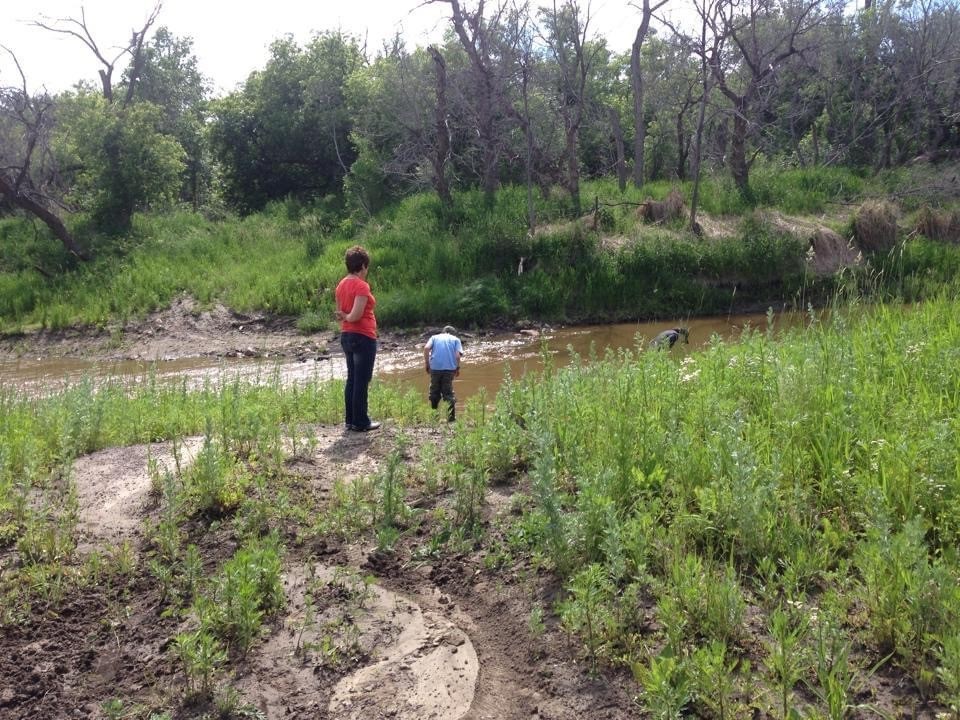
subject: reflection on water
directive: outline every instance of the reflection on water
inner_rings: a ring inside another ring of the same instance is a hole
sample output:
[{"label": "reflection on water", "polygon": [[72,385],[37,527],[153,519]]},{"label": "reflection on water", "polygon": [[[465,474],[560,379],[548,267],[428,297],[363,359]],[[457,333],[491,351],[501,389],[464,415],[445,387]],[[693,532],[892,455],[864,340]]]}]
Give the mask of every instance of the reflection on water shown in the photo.
[{"label": "reflection on water", "polygon": [[[736,341],[745,327],[765,328],[768,321],[765,314],[696,318],[681,322],[625,323],[612,325],[584,326],[551,330],[539,338],[523,335],[495,338],[463,338],[465,352],[461,374],[455,385],[458,400],[462,401],[484,390],[490,398],[497,392],[507,370],[513,378],[542,370],[543,352],[549,353],[555,367],[569,363],[571,352],[581,357],[602,356],[608,350],[645,348],[651,339],[663,330],[681,325],[690,328],[689,345],[676,345],[672,352],[685,353],[707,344],[714,334],[727,341]],[[279,382],[293,384],[344,377],[343,358],[335,356],[301,362],[242,359],[200,358],[150,362],[138,361],[86,361],[75,358],[0,360],[0,389],[16,387],[34,395],[48,393],[89,377],[94,379],[117,378],[132,384],[161,379],[172,379],[197,389],[207,383],[238,379],[253,382]],[[425,398],[430,376],[423,370],[422,340],[412,338],[408,346],[378,356],[376,374],[377,380],[408,384],[420,390]],[[781,330],[805,322],[807,316],[802,313],[780,313],[775,316],[775,330]]]}]

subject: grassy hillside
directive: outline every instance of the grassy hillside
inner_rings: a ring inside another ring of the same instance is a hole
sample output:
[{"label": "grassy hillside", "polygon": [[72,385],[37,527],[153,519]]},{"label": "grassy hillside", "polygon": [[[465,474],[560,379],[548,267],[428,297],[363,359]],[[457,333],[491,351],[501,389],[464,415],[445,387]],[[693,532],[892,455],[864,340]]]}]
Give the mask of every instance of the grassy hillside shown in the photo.
[{"label": "grassy hillside", "polygon": [[[465,326],[526,318],[550,321],[610,321],[718,313],[734,308],[819,304],[843,286],[917,298],[951,277],[957,253],[948,243],[927,241],[914,228],[934,228],[941,197],[907,193],[892,205],[901,214],[900,247],[872,247],[868,263],[844,277],[810,271],[808,236],[776,218],[803,218],[852,239],[856,236],[855,215],[860,202],[916,188],[916,178],[903,173],[865,179],[847,169],[758,170],[754,177],[760,205],[747,208],[728,180],[708,180],[703,187],[700,219],[707,232],[699,238],[688,231],[685,216],[652,225],[638,218],[638,205],[649,197],[663,199],[672,187],[663,183],[620,193],[613,181],[585,182],[582,198],[589,212],[579,220],[566,217],[567,198],[559,191],[537,199],[538,231],[530,237],[526,230],[526,194],[524,188],[503,188],[490,208],[479,193],[457,194],[451,217],[430,193],[408,198],[368,221],[341,217],[321,205],[277,204],[258,216],[212,220],[187,212],[137,216],[133,233],[121,239],[86,238],[97,259],[81,265],[69,260],[52,240],[20,220],[0,220],[0,330],[111,325],[166,306],[183,292],[205,303],[220,302],[239,311],[259,310],[296,318],[305,332],[329,325],[331,289],[342,274],[342,251],[356,242],[369,248],[374,261],[370,279],[378,300],[378,317],[385,328],[448,321]],[[689,201],[690,185],[677,186]]]}]

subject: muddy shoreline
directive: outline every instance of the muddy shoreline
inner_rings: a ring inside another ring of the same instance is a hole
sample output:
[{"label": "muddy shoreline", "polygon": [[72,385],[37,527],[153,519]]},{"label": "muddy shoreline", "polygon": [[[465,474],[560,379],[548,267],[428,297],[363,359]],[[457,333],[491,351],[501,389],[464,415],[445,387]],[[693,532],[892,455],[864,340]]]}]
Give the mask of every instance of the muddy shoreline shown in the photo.
[{"label": "muddy shoreline", "polygon": [[[168,308],[150,314],[146,318],[106,327],[75,327],[59,330],[33,330],[0,336],[0,361],[21,359],[46,360],[62,358],[109,362],[128,361],[147,362],[181,360],[193,358],[240,358],[297,361],[319,360],[342,355],[335,321],[331,321],[329,328],[305,334],[296,327],[296,319],[259,313],[242,313],[218,304],[204,310],[190,297],[179,297]],[[556,328],[534,320],[522,320],[512,323],[459,332],[464,339],[502,340],[520,336],[537,337],[543,332],[576,325],[561,325]],[[432,334],[441,330],[438,324],[397,330],[381,331],[379,342],[380,353],[406,351],[418,347]],[[732,314],[765,313],[769,307],[787,309],[782,302],[740,304],[729,309]]]},{"label": "muddy shoreline", "polygon": [[[77,327],[60,330],[40,330],[0,336],[0,360],[70,358],[109,361],[163,361],[202,357],[219,358],[251,358],[299,360],[320,359],[340,354],[338,335],[333,329],[306,334],[298,330],[294,319],[255,313],[240,313],[220,305],[202,311],[191,298],[179,298],[168,308],[151,314],[143,319],[112,327]],[[388,352],[418,342],[434,328],[398,333],[384,333],[380,340],[381,350]]]},{"label": "muddy shoreline", "polygon": [[[69,358],[109,361],[163,361],[202,357],[219,358],[252,358],[298,360],[322,359],[341,354],[339,335],[333,320],[329,329],[305,334],[298,329],[294,318],[273,316],[261,313],[240,313],[219,304],[202,311],[191,298],[177,298],[168,309],[152,313],[144,319],[112,327],[75,327],[59,330],[36,330],[0,336],[0,360]],[[384,353],[417,345],[442,328],[432,325],[395,331],[381,331],[379,340],[380,350]],[[529,320],[509,325],[459,333],[465,337],[497,338],[520,334],[535,336],[546,326]]]}]

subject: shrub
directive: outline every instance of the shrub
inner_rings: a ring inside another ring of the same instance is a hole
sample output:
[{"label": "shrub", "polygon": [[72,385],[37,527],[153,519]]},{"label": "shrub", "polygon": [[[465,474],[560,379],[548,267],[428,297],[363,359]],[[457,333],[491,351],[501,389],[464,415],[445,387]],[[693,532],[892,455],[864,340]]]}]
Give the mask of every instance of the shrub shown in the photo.
[{"label": "shrub", "polygon": [[456,302],[456,313],[461,322],[470,322],[476,324],[484,324],[498,318],[503,318],[509,316],[509,305],[506,294],[498,281],[493,278],[484,278],[469,284],[463,288]]}]

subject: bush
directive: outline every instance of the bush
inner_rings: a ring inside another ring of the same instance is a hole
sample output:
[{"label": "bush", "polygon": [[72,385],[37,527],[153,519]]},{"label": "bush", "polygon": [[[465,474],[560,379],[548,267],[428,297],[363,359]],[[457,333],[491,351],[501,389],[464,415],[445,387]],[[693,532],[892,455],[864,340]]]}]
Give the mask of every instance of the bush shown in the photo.
[{"label": "bush", "polygon": [[463,324],[482,325],[496,319],[502,319],[510,316],[510,305],[506,294],[499,281],[493,278],[483,278],[467,285],[462,289],[455,305],[455,311],[459,322]]}]

